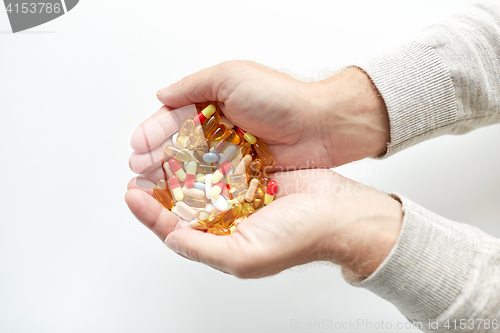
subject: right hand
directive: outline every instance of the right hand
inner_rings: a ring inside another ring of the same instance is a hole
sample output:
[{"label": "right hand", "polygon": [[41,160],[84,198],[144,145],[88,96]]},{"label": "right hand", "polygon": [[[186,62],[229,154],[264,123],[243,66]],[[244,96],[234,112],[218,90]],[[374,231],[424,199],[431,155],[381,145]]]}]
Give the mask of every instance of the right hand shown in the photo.
[{"label": "right hand", "polygon": [[[366,74],[358,68],[348,68],[326,80],[312,83],[300,81],[288,75],[249,61],[232,61],[223,63],[188,76],[166,88],[160,89],[157,97],[166,106],[152,116],[161,122],[160,118],[167,116],[171,109],[176,109],[195,103],[218,102],[227,118],[235,124],[266,142],[275,156],[275,169],[333,167],[363,158],[376,156],[383,152],[389,139],[389,123],[384,103]],[[132,137],[132,146],[135,150],[130,159],[132,170],[141,174],[151,159],[147,152],[136,149],[141,144],[134,144],[134,140],[144,140],[141,131],[135,131],[139,134]],[[178,130],[178,124],[161,124],[166,132],[162,140],[166,139]],[[154,182],[156,177],[146,177]],[[163,147],[157,147],[159,155]]]}]

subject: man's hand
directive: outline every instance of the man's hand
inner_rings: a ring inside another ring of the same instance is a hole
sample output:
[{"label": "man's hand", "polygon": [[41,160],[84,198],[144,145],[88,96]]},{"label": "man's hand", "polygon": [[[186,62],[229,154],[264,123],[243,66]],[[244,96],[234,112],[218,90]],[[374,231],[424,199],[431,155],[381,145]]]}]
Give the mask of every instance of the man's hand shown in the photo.
[{"label": "man's hand", "polygon": [[341,176],[329,170],[317,169],[274,173],[272,178],[278,182],[279,188],[275,201],[252,215],[238,226],[231,236],[217,236],[188,228],[175,228],[178,221],[177,216],[160,205],[147,190],[138,189],[135,180],[130,181],[126,199],[131,210],[139,220],[149,228],[172,249],[183,257],[206,264],[221,271],[243,278],[256,278],[275,274],[290,267],[318,260],[325,260],[341,265],[345,273],[352,279],[362,279],[370,275],[380,264],[388,254],[396,242],[402,222],[401,204],[390,197],[371,188]]},{"label": "man's hand", "polygon": [[168,143],[166,139],[178,130],[179,126],[169,113],[171,109],[179,108],[195,103],[201,103],[209,101],[218,102],[229,120],[266,142],[274,154],[277,169],[291,167],[333,167],[367,157],[373,157],[383,153],[389,140],[389,122],[383,101],[365,73],[357,68],[348,68],[326,80],[312,83],[298,81],[290,76],[250,61],[230,61],[195,73],[168,87],[158,91],[158,99],[166,105],[144,123],[144,128],[139,127],[132,137],[132,146],[136,152],[130,157],[130,165],[135,172],[143,173],[146,168],[148,173],[156,171],[152,176],[146,176],[152,181],[159,173],[159,163],[147,169],[151,164],[151,155],[146,149],[143,130],[147,133],[149,147],[154,156],[162,154],[164,146]]}]

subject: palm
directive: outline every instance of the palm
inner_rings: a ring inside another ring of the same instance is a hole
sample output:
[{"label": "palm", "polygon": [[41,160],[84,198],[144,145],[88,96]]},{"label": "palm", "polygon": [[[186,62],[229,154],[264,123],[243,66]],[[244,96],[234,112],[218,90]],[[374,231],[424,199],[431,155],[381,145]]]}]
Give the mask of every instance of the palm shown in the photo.
[{"label": "palm", "polygon": [[[227,270],[228,265],[224,258],[230,252],[233,259],[247,262],[245,266],[255,277],[273,274],[292,266],[315,260],[321,259],[322,247],[322,240],[328,227],[327,216],[318,214],[318,207],[324,207],[331,203],[330,193],[326,193],[320,188],[327,182],[335,182],[339,180],[329,177],[333,174],[327,170],[310,170],[306,178],[298,172],[287,172],[276,174],[275,177],[281,189],[274,202],[252,215],[244,222],[239,225],[231,236],[216,236],[188,228],[182,228],[175,232],[188,233],[192,244],[199,244],[200,248],[186,255],[221,270]],[[179,220],[177,216],[163,207],[153,198],[148,190],[138,189],[134,181],[131,181],[126,199],[128,205],[137,218],[156,234],[162,241],[178,226]],[[203,251],[204,244],[216,253],[219,248],[220,261],[203,260],[200,255]]]}]

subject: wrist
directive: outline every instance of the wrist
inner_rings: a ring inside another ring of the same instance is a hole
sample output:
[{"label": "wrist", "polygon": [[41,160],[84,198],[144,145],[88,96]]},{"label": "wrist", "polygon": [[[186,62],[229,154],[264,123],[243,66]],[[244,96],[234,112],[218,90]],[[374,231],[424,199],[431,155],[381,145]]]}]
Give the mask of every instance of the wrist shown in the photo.
[{"label": "wrist", "polygon": [[325,80],[317,82],[317,93],[321,119],[323,124],[322,141],[332,161],[332,167],[368,157],[377,157],[385,153],[390,136],[389,116],[384,101],[368,75],[358,67],[348,67],[341,72]]},{"label": "wrist", "polygon": [[376,270],[389,254],[396,243],[400,232],[403,219],[403,215],[402,206],[400,202],[389,196],[379,192],[380,198],[370,198],[371,202],[363,206],[362,212],[352,218],[353,223],[349,223],[348,227],[333,238],[333,242],[336,246],[333,251],[334,255],[332,261],[342,267],[343,274],[351,281],[359,281],[363,280],[369,276]]}]

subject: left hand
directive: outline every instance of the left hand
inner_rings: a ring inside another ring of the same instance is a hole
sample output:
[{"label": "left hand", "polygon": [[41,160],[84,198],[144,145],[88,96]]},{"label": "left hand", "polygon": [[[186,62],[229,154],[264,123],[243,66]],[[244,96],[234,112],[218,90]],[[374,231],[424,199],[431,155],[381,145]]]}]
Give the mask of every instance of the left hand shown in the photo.
[{"label": "left hand", "polygon": [[161,206],[151,195],[151,191],[138,188],[134,179],[129,184],[129,190],[126,195],[126,201],[134,215],[172,249],[183,257],[206,264],[221,271],[243,278],[257,278],[275,274],[290,267],[318,260],[329,261],[341,265],[344,271],[352,279],[362,280],[371,274],[387,256],[397,240],[403,217],[400,203],[392,198],[374,189],[341,176],[332,171],[323,169],[314,169],[274,173],[271,177],[278,182],[279,190],[273,202],[252,215],[237,227],[231,236],[217,236],[188,228],[175,228],[179,220],[176,215]]}]

